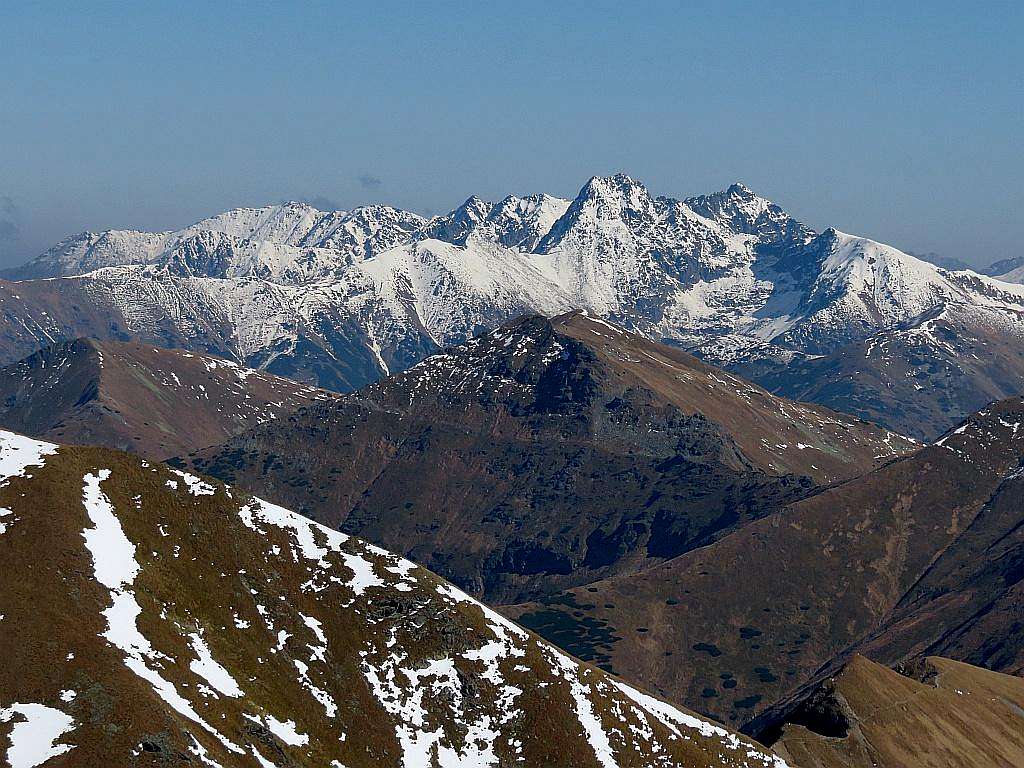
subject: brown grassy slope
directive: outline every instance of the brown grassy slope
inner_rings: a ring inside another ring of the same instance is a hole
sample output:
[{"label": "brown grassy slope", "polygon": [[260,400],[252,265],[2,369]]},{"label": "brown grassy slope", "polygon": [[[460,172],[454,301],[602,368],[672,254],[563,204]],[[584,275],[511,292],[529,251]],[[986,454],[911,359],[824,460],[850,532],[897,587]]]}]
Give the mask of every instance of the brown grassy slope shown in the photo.
[{"label": "brown grassy slope", "polygon": [[566,766],[733,766],[782,766],[746,740],[636,693],[597,670],[581,666],[404,560],[240,493],[125,454],[97,448],[59,448],[0,432],[0,560],[0,744],[18,736],[19,707],[43,705],[71,717],[70,727],[55,740],[70,749],[46,762],[48,767],[132,765],[327,766],[336,761],[349,768],[428,764],[444,751],[448,762]]},{"label": "brown grassy slope", "polygon": [[275,499],[317,519],[411,557],[491,602],[516,602],[619,572],[632,572],[685,552],[814,491],[815,483],[865,472],[909,444],[880,429],[821,409],[774,398],[758,388],[667,346],[654,344],[577,313],[551,321],[537,317],[524,318],[329,405],[310,409],[282,422],[251,431],[190,459],[192,466]]},{"label": "brown grassy slope", "polygon": [[825,682],[801,710],[793,714],[773,748],[792,764],[807,768],[1014,768],[1024,764],[1024,680],[938,657],[928,657],[913,669],[914,677],[905,676],[856,654],[837,675]]},{"label": "brown grassy slope", "polygon": [[996,404],[940,444],[792,505],[706,546],[637,574],[606,579],[534,603],[508,609],[508,614],[581,657],[595,660],[633,681],[737,725],[747,723],[771,704],[795,694],[827,663],[860,644],[885,663],[941,652],[1006,671],[1020,670],[1024,649],[1019,616],[1023,608],[1020,533],[1024,519],[1024,477],[1019,473],[1024,457],[1024,400],[1018,398]]},{"label": "brown grassy slope", "polygon": [[246,369],[224,359],[139,344],[80,339],[51,346],[0,370],[0,424],[5,428],[58,442],[101,445],[160,459],[222,442],[230,436],[265,421],[277,419],[305,405],[332,399],[333,394],[271,375]]},{"label": "brown grassy slope", "polygon": [[680,350],[623,331],[583,313],[572,313],[553,320],[558,332],[591,348],[601,363],[617,371],[634,386],[651,391],[687,415],[700,414],[723,429],[755,465],[773,473],[806,475],[821,483],[834,482],[860,474],[884,460],[914,447],[906,440],[883,429],[821,406],[774,397],[758,385],[708,365]]}]

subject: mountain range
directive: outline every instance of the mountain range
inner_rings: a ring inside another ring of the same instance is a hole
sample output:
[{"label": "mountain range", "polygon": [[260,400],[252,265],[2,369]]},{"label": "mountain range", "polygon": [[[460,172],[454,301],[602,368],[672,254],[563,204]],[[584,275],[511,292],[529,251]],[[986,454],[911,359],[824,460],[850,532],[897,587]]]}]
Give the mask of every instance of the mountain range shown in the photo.
[{"label": "mountain range", "polygon": [[[192,453],[168,466],[100,448],[70,448],[0,432],[0,547],[9,566],[0,596],[0,645],[12,664],[0,677],[0,738],[6,733],[12,765],[34,765],[24,755],[75,765],[123,754],[124,764],[198,763],[225,766],[472,764],[790,766],[1014,765],[1024,746],[1012,722],[1021,698],[1022,647],[1024,403],[1019,397],[992,404],[928,447],[826,408],[785,400],[727,371],[581,311],[553,318],[527,315],[348,395],[335,395],[187,351],[91,340],[56,344],[0,371],[1,423],[76,442],[122,446],[157,459],[179,445]],[[352,532],[423,562],[474,596],[386,551],[348,536]],[[251,489],[329,523],[329,528],[248,494]],[[182,470],[195,467],[238,483],[232,488]],[[741,728],[767,748],[745,741],[728,728]],[[480,596],[528,631],[475,601]]]},{"label": "mountain range", "polygon": [[477,198],[432,219],[380,205],[332,212],[297,203],[226,212],[179,231],[86,233],[68,239],[0,282],[0,666],[0,752],[14,768],[84,765],[325,766],[771,766],[775,768],[932,768],[1018,766],[1024,757],[1019,721],[1024,694],[1024,292],[1019,263],[1010,258],[977,273],[948,260],[943,267],[834,228],[816,232],[743,186],[683,200],[654,196],[631,177],[592,178],[572,201],[539,194],[491,203]]},{"label": "mountain range", "polygon": [[[1024,688],[1019,678],[926,654],[928,627],[938,621],[954,628],[945,650],[962,653],[963,636],[982,628],[989,648],[977,661],[1004,666],[1014,643],[1004,630],[1021,606],[1006,601],[1006,585],[1019,583],[1019,487],[1002,487],[940,558],[936,578],[916,591],[938,612],[903,621],[914,648],[893,670],[854,652],[834,658],[791,701],[762,717],[758,743],[572,658],[415,564],[244,492],[131,454],[90,447],[59,446],[0,430],[0,730],[11,767],[170,764],[251,767],[354,766],[706,766],[707,768],[916,768],[917,766],[1012,766],[1024,755],[1018,726]],[[1004,466],[1024,417],[1024,403],[1001,403],[943,439],[936,449],[971,465],[977,442],[990,451],[983,477]],[[964,592],[941,584],[965,567],[995,575],[1004,583],[1004,599],[994,601],[990,574],[965,603]],[[767,642],[757,628],[741,632],[751,654]],[[866,530],[855,517],[839,511],[836,529]],[[744,684],[744,675],[720,674],[724,689]],[[918,549],[897,540],[892,563]],[[713,675],[718,665],[698,658],[696,675]],[[775,558],[792,569],[794,547]],[[745,566],[771,578],[756,557]],[[1022,478],[1019,458],[1006,480]],[[852,583],[824,584],[835,591],[851,590]],[[772,679],[771,669],[755,669],[762,682]],[[935,477],[949,477],[949,465],[936,467]],[[943,455],[926,455],[914,472]],[[942,498],[943,486],[921,502]],[[789,521],[791,533],[808,521]]]},{"label": "mountain range", "polygon": [[[450,213],[430,220],[382,205],[326,213],[300,203],[230,211],[171,233],[112,231],[71,237],[6,277],[19,282],[0,282],[0,360],[12,362],[54,341],[82,336],[138,341],[224,356],[242,363],[339,391],[353,390],[526,312],[550,316],[579,309],[767,384],[779,394],[815,399],[918,438],[932,439],[993,398],[1017,394],[1024,372],[1024,286],[968,271],[947,271],[881,243],[829,229],[817,233],[739,183],[715,194],[681,200],[654,196],[638,181],[621,175],[588,180],[573,201],[538,194],[490,203],[474,197]],[[831,385],[836,369],[868,370],[856,387]],[[907,414],[902,407],[910,393],[920,407]],[[900,367],[898,391],[891,388],[893,367]]]},{"label": "mountain range", "polygon": [[814,406],[789,402],[667,345],[660,345],[579,312],[554,319],[523,318],[351,395],[250,430],[188,458],[181,465],[227,479],[425,564],[568,651],[669,698],[759,735],[800,703],[810,689],[855,651],[886,664],[908,663],[936,653],[1005,673],[1021,673],[1021,549],[1024,404],[1019,397],[1002,401],[973,416],[934,444],[920,447],[875,427]]},{"label": "mountain range", "polygon": [[1001,259],[980,267],[973,266],[959,258],[945,256],[933,252],[925,253],[919,253],[907,251],[910,255],[950,271],[973,271],[1008,282],[1022,282],[1024,274],[1018,270],[1024,266],[1024,257],[1014,257]]}]

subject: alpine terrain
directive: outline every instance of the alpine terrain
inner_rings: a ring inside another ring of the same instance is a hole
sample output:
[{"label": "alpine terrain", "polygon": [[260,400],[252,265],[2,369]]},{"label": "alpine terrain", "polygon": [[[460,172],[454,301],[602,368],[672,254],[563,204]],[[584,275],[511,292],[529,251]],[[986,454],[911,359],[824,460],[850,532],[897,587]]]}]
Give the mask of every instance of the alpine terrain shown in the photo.
[{"label": "alpine terrain", "polygon": [[992,399],[1019,394],[1024,376],[1024,286],[968,271],[948,271],[878,242],[830,229],[815,232],[739,183],[717,193],[681,200],[655,196],[627,175],[590,179],[572,201],[537,194],[490,203],[473,197],[451,213],[430,219],[380,205],[326,212],[298,203],[229,211],[171,233],[111,231],[74,235],[6,277],[20,282],[0,282],[0,360],[12,362],[49,343],[81,336],[138,341],[214,354],[335,390],[350,391],[524,313],[557,314],[581,309],[652,339],[669,343],[768,385],[782,395],[812,398],[918,438],[932,439]]},{"label": "alpine terrain", "polygon": [[0,746],[11,766],[187,765],[202,766],[507,766],[769,766],[785,768],[786,763],[741,736],[640,692],[561,653],[414,564],[249,495],[134,456],[104,449],[63,447],[0,432],[0,654]]}]

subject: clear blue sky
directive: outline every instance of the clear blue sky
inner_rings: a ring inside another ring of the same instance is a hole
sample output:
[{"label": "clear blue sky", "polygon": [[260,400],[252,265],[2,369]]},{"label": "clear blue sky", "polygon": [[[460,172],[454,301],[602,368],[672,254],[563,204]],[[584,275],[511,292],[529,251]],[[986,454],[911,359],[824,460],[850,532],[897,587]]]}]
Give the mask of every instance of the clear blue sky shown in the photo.
[{"label": "clear blue sky", "polygon": [[20,262],[72,231],[117,227],[171,229],[228,207],[324,197],[343,207],[379,200],[422,212],[448,210],[472,193],[491,198],[538,191],[572,196],[589,176],[622,170],[644,181],[656,193],[681,196],[713,191],[739,179],[816,227],[833,226],[918,251],[936,251],[980,264],[1018,254],[1024,197],[1024,14],[1021,3],[766,3],[513,2],[509,3],[150,3],[9,3],[0,17],[0,262]]}]

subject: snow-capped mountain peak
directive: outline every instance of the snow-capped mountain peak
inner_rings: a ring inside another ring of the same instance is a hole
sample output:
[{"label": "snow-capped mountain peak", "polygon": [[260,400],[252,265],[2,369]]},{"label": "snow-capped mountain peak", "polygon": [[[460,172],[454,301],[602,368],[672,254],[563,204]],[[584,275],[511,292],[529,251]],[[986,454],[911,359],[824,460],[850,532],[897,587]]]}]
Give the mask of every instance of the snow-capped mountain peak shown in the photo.
[{"label": "snow-capped mountain peak", "polygon": [[436,239],[464,247],[471,238],[498,244],[519,251],[531,252],[569,206],[569,201],[542,194],[523,197],[510,195],[497,203],[487,202],[474,195],[450,213],[432,220],[416,234],[419,239]]},{"label": "snow-capped mountain peak", "polygon": [[[508,196],[495,203],[473,196],[450,213],[430,219],[381,204],[327,212],[299,202],[228,211],[172,233],[116,231],[72,237],[8,276],[15,279],[78,276],[61,291],[86,293],[69,306],[99,303],[107,317],[57,313],[51,294],[39,289],[44,311],[24,316],[24,298],[14,299],[8,359],[19,359],[42,344],[74,334],[133,336],[225,354],[248,364],[346,390],[412,364],[444,343],[457,342],[521,313],[557,314],[580,308],[658,340],[667,340],[720,365],[770,367],[787,364],[797,354],[823,355],[955,305],[960,323],[982,323],[986,331],[1024,339],[1024,288],[967,271],[945,271],[884,244],[831,229],[818,234],[740,182],[709,195],[682,200],[652,195],[642,183],[625,174],[589,178],[572,201],[544,195]],[[30,288],[19,285],[14,291],[21,298]]]},{"label": "snow-capped mountain peak", "polygon": [[769,199],[759,196],[742,183],[736,182],[723,191],[704,196],[690,198],[684,201],[689,208],[737,234],[744,233],[778,239],[785,237],[792,239],[810,236],[810,230],[794,220],[780,207]]},{"label": "snow-capped mountain peak", "polygon": [[654,213],[654,201],[645,186],[622,173],[608,177],[594,176],[585,184],[565,215],[569,219],[589,215],[599,220],[614,222]]},{"label": "snow-capped mountain peak", "polygon": [[377,204],[357,207],[349,211],[327,212],[320,217],[299,244],[303,246],[335,249],[356,260],[368,258],[406,240],[426,223],[424,217],[386,205]]},{"label": "snow-capped mountain peak", "polygon": [[182,231],[182,237],[203,231],[212,231],[249,241],[268,240],[290,245],[298,245],[323,213],[307,204],[296,201],[257,208],[239,208],[202,220]]},{"label": "snow-capped mountain peak", "polygon": [[417,235],[424,239],[430,238],[441,240],[455,244],[464,245],[470,234],[475,231],[491,212],[494,206],[478,197],[473,195],[448,214],[435,218],[424,227]]}]

